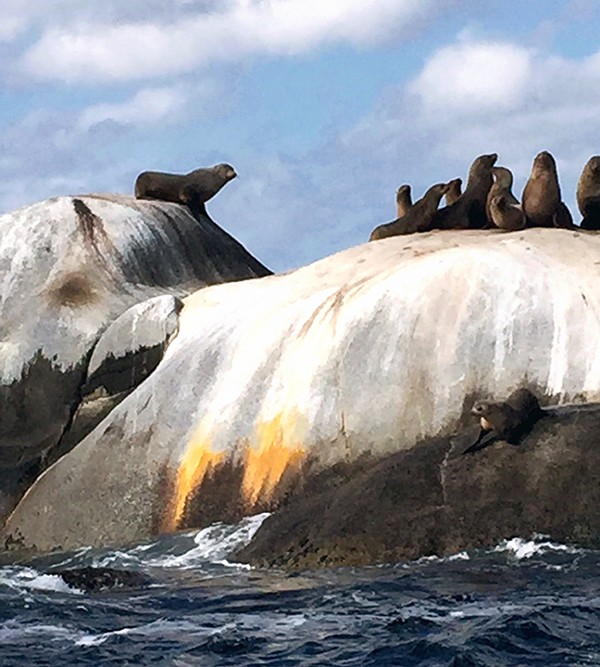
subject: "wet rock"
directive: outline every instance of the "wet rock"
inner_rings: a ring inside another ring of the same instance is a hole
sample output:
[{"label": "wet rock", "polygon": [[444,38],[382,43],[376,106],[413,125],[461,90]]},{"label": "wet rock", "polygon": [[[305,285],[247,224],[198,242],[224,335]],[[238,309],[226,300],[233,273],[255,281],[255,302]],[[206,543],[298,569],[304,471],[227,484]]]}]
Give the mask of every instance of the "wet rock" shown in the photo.
[{"label": "wet rock", "polygon": [[489,547],[514,536],[529,537],[536,533],[548,535],[554,540],[597,548],[600,544],[600,518],[597,509],[600,498],[600,449],[597,436],[600,428],[600,404],[546,408],[541,419],[517,447],[500,440],[473,455],[462,456],[462,440],[441,438],[419,443],[409,450],[354,465],[347,481],[331,488],[324,479],[319,490],[299,494],[264,522],[249,545],[233,556],[237,560],[255,565],[300,569],[324,566],[361,565],[408,560],[431,555],[443,556],[478,547]]},{"label": "wet rock", "polygon": [[149,585],[152,581],[149,577],[140,572],[113,568],[88,566],[88,567],[73,568],[61,570],[52,570],[49,574],[60,576],[68,586],[87,592],[97,592],[117,588],[141,588]]}]

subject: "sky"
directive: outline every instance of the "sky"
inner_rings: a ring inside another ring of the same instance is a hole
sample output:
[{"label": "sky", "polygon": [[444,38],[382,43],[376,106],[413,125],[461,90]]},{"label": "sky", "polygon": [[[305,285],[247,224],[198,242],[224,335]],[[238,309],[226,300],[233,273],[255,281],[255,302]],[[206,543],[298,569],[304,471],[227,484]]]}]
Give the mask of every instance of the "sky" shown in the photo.
[{"label": "sky", "polygon": [[576,181],[587,159],[600,151],[600,0],[504,0],[500,3],[469,0],[0,0],[0,213],[56,196],[92,192],[132,193],[136,175],[145,169],[181,173],[222,162],[232,163],[239,175],[206,205],[211,217],[273,271],[286,271],[366,241],[372,228],[395,217],[395,189],[408,182],[416,199],[433,183],[466,176],[471,162],[478,154],[498,152],[498,162],[515,172],[515,194],[519,198],[537,152],[548,149],[556,158],[564,200],[579,222],[575,201]]}]

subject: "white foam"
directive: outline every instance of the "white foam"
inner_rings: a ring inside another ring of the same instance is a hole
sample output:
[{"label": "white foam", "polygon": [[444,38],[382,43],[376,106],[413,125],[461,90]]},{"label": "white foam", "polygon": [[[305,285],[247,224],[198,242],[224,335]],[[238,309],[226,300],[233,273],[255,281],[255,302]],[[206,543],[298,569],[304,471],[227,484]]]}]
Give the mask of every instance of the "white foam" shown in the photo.
[{"label": "white foam", "polygon": [[579,549],[551,541],[544,536],[539,535],[530,540],[517,537],[507,540],[502,541],[498,546],[493,549],[494,552],[508,552],[508,554],[517,560],[521,560],[528,559],[534,556],[541,555],[553,552],[558,552],[572,554],[581,553]]},{"label": "white foam", "polygon": [[79,590],[69,587],[63,579],[59,575],[45,574],[41,574],[32,568],[10,567],[0,568],[0,585],[4,585],[13,589],[24,590],[34,590],[51,591],[65,593],[81,593]]},{"label": "white foam", "polygon": [[265,519],[271,514],[262,513],[245,518],[237,524],[233,525],[218,523],[212,525],[198,532],[194,538],[195,547],[183,554],[176,556],[170,555],[164,556],[145,562],[149,565],[170,568],[190,568],[204,562],[225,564],[229,567],[235,567],[247,569],[247,565],[237,564],[225,559],[236,550],[248,544]]}]

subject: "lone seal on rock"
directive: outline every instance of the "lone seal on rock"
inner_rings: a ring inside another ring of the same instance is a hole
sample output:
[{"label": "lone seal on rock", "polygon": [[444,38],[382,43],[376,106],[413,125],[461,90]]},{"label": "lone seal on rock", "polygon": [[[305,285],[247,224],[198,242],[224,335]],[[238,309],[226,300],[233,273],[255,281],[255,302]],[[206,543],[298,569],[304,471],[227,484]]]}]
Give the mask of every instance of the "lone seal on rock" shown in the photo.
[{"label": "lone seal on rock", "polygon": [[486,206],[487,196],[493,182],[492,173],[492,168],[498,157],[496,153],[478,156],[470,167],[466,189],[454,203],[439,210],[433,219],[431,228],[440,229],[479,229],[487,226]]},{"label": "lone seal on rock", "polygon": [[425,231],[429,228],[431,221],[436,213],[440,201],[446,192],[448,185],[444,183],[434,185],[427,190],[423,197],[414,204],[404,216],[391,222],[377,226],[371,233],[369,241],[378,240],[392,236],[408,234],[421,231]]},{"label": "lone seal on rock", "polygon": [[588,160],[583,169],[578,182],[576,196],[579,210],[583,218],[580,225],[582,229],[593,230],[600,230],[600,156],[593,156]]},{"label": "lone seal on rock", "polygon": [[573,224],[571,215],[567,207],[561,200],[561,194],[555,161],[552,155],[546,151],[542,151],[535,157],[530,175],[522,194],[522,206],[527,219],[527,225],[533,227],[553,227],[572,228]]},{"label": "lone seal on rock", "polygon": [[158,172],[142,172],[135,181],[135,197],[139,199],[154,199],[186,205],[193,210],[203,211],[205,203],[218,193],[221,188],[236,176],[234,168],[228,164],[219,164],[209,168],[201,168],[183,175]]},{"label": "lone seal on rock", "polygon": [[487,446],[496,440],[503,440],[511,444],[517,444],[531,429],[535,423],[543,414],[537,398],[532,392],[525,388],[520,388],[511,393],[509,397],[503,402],[480,401],[476,402],[471,410],[471,414],[479,417],[481,430],[476,442],[463,451],[463,454],[472,453]]},{"label": "lone seal on rock", "polygon": [[411,190],[411,186],[407,184],[404,184],[397,189],[396,194],[396,219],[403,217],[408,212],[412,206]]}]

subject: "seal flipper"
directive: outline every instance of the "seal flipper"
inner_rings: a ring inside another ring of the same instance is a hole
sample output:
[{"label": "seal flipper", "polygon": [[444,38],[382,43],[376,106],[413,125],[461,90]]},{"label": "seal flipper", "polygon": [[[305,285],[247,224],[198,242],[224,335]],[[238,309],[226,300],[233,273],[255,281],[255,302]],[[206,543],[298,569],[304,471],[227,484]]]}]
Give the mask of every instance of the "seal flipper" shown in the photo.
[{"label": "seal flipper", "polygon": [[495,431],[482,428],[481,427],[479,435],[476,441],[464,450],[461,455],[476,453],[475,452],[485,448],[490,445],[498,439],[498,435]]}]

